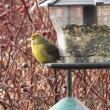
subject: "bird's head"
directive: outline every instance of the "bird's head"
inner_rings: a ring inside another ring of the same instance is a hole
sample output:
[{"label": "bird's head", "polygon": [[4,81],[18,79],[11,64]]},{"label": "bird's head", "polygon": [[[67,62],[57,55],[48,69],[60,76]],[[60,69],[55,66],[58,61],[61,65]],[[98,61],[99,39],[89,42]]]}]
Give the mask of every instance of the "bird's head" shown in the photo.
[{"label": "bird's head", "polygon": [[34,33],[33,35],[32,33],[31,40],[31,44],[33,45],[35,45],[38,44],[36,45],[41,44],[42,41],[41,36],[39,33]]},{"label": "bird's head", "polygon": [[36,39],[40,38],[40,37],[39,33],[35,33],[33,34],[32,34],[31,38],[32,40],[36,40]]}]

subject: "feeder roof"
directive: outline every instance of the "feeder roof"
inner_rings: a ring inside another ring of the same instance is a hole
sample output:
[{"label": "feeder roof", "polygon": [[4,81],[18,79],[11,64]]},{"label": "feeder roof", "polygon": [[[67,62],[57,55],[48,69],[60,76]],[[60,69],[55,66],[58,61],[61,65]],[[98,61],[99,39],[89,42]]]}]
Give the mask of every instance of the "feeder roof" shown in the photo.
[{"label": "feeder roof", "polygon": [[40,2],[40,6],[58,6],[71,5],[94,5],[94,0],[44,0]]},{"label": "feeder roof", "polygon": [[104,4],[110,4],[110,0],[104,0]]},{"label": "feeder roof", "polygon": [[61,6],[74,5],[95,5],[99,3],[106,4],[110,4],[110,0],[41,0],[39,4],[39,6]]}]

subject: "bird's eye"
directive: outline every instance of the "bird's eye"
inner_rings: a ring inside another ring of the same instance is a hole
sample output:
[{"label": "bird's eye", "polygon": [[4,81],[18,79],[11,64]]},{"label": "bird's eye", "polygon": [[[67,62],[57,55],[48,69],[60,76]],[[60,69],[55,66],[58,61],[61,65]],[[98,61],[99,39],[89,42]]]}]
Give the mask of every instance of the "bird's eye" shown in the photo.
[{"label": "bird's eye", "polygon": [[33,36],[32,39],[33,41],[35,38],[35,36]]}]

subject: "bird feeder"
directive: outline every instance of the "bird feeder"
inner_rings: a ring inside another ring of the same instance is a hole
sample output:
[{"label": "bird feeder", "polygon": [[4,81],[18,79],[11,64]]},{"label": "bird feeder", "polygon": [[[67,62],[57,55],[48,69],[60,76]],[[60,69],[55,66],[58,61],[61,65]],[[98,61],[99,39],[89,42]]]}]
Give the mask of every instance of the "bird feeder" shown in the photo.
[{"label": "bird feeder", "polygon": [[[62,61],[66,63],[96,63],[109,62],[110,60],[110,50],[109,48],[110,44],[108,39],[109,39],[107,32],[109,31],[109,28],[100,26],[101,25],[110,25],[110,20],[109,22],[110,16],[109,18],[110,14],[108,16],[107,14],[109,11],[109,9],[107,13],[104,11],[102,15],[102,10],[107,7],[98,7],[99,5],[103,6],[110,3],[110,0],[45,0],[38,5],[44,7],[47,6],[49,10],[49,15],[57,33],[57,39],[58,45],[60,52],[60,54],[63,60]],[[98,26],[92,24],[99,24]],[[100,38],[102,42],[103,41],[101,44],[100,40]],[[104,30],[103,33],[102,32],[101,34],[102,30]],[[106,13],[106,16],[105,17],[105,12]],[[106,36],[106,37],[102,37],[102,36]],[[94,44],[94,46],[91,45]],[[104,45],[104,46],[102,45],[103,43]],[[107,43],[107,47],[106,45]]]}]

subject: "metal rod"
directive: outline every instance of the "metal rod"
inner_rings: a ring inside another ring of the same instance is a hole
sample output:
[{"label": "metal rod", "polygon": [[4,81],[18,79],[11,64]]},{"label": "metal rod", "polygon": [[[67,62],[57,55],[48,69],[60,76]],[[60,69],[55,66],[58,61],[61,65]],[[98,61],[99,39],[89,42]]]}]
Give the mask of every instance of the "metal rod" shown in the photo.
[{"label": "metal rod", "polygon": [[58,70],[54,69],[54,73],[55,83],[55,102],[53,103],[57,103],[58,101],[58,94],[57,96],[58,92],[58,80],[57,71]]},{"label": "metal rod", "polygon": [[67,93],[68,97],[72,96],[72,79],[71,70],[68,70],[67,73]]},{"label": "metal rod", "polygon": [[48,63],[43,66],[46,66],[50,68],[54,68],[65,69],[110,69],[110,63],[87,63],[77,64],[79,63],[75,64],[71,64],[61,63]]},{"label": "metal rod", "polygon": [[60,69],[68,69],[67,74],[67,94],[68,96],[72,96],[72,80],[71,69],[110,69],[110,63],[89,63],[77,64],[79,63],[75,64],[61,63],[48,63],[43,66],[48,66],[46,67],[57,69],[57,68]]}]

